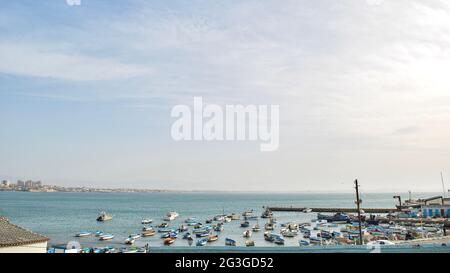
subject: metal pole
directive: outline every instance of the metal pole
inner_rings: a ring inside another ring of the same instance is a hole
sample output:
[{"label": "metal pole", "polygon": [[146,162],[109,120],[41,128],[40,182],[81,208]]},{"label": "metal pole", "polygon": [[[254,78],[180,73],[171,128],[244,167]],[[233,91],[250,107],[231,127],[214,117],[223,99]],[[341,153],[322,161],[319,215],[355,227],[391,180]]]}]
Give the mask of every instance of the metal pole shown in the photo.
[{"label": "metal pole", "polygon": [[359,245],[361,245],[363,244],[362,233],[361,220],[361,216],[360,203],[362,202],[359,197],[359,189],[358,180],[356,179],[355,181],[356,197],[357,212],[358,216],[358,220],[359,236]]}]

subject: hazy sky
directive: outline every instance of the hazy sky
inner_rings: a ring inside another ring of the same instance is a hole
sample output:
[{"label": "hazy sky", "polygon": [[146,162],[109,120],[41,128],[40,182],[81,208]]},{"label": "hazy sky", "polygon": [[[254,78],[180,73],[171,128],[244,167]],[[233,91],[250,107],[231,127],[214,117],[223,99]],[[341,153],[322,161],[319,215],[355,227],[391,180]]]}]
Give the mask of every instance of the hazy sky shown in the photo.
[{"label": "hazy sky", "polygon": [[[310,190],[351,191],[353,179],[359,178],[363,190],[434,191],[441,189],[440,170],[450,182],[450,1],[375,0],[255,1],[134,1],[81,0],[81,6],[68,6],[65,0],[2,1],[0,9],[0,178],[40,179],[51,184],[205,190],[255,190],[306,191]],[[257,142],[174,142],[170,136],[170,128],[174,120],[169,114],[173,106],[180,103],[191,104],[194,96],[202,96],[205,103],[224,104],[280,104],[280,149],[275,152],[261,152]]]}]

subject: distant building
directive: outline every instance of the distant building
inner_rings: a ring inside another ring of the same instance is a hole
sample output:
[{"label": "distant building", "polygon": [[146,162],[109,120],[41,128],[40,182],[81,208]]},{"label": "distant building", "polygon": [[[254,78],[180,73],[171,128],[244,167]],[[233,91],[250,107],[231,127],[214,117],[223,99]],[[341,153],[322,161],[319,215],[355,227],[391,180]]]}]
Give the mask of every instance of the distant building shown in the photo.
[{"label": "distant building", "polygon": [[10,186],[10,181],[6,180],[3,180],[2,183],[3,186],[8,187]]},{"label": "distant building", "polygon": [[32,187],[37,188],[43,187],[42,186],[42,182],[40,181],[35,181],[37,182],[32,182]]},{"label": "distant building", "polygon": [[21,180],[18,180],[17,183],[17,187],[23,188],[24,186],[25,188],[25,182]]},{"label": "distant building", "polygon": [[47,253],[47,245],[49,238],[43,236],[25,229],[14,224],[10,223],[8,219],[0,216],[0,253]]},{"label": "distant building", "polygon": [[25,188],[32,188],[33,186],[33,181],[31,180],[29,180],[25,182]]}]

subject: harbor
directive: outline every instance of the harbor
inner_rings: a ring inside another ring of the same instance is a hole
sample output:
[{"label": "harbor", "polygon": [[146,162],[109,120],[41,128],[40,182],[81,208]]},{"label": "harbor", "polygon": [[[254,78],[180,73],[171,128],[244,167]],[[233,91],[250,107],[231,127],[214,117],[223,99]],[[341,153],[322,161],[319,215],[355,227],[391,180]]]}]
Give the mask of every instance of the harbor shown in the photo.
[{"label": "harbor", "polygon": [[[405,196],[400,206],[393,194],[363,193],[360,219],[354,204],[354,194],[310,194],[204,193],[110,193],[106,194],[88,193],[1,193],[0,199],[11,204],[9,208],[2,208],[2,214],[7,215],[11,221],[49,237],[48,252],[71,252],[74,245],[77,252],[109,253],[114,252],[136,253],[187,252],[293,252],[370,252],[379,247],[394,252],[448,252],[449,239],[446,229],[446,215],[439,217],[443,209],[429,211],[429,206],[447,206],[445,197],[424,201],[435,194],[416,194],[422,198],[410,199]],[[27,214],[18,214],[22,206],[32,206],[36,207]],[[65,213],[58,213],[56,209],[61,200],[66,204]],[[361,218],[361,234],[358,226]],[[36,219],[47,219],[42,223]],[[21,201],[14,201],[18,195]],[[421,217],[424,212],[427,216]]]}]

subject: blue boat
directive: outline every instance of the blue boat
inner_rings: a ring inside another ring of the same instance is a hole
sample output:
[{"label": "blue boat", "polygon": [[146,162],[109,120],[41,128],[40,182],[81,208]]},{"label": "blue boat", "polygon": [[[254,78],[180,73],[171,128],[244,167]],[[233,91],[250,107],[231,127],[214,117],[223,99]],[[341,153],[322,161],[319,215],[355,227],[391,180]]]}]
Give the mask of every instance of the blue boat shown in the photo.
[{"label": "blue boat", "polygon": [[205,246],[207,243],[208,242],[208,238],[202,238],[198,240],[196,244],[198,246]]},{"label": "blue boat", "polygon": [[245,222],[242,222],[240,226],[243,227],[249,227],[250,225],[251,224],[247,221],[243,221]]},{"label": "blue boat", "polygon": [[196,233],[196,237],[201,238],[202,237],[206,237],[210,235],[210,232],[205,232],[201,233]]},{"label": "blue boat", "polygon": [[236,246],[236,241],[232,239],[228,238],[226,238],[225,241],[225,245],[230,246]]},{"label": "blue boat", "polygon": [[157,232],[162,233],[167,233],[174,232],[177,230],[173,228],[161,228],[157,230],[159,231]]},{"label": "blue boat", "polygon": [[310,244],[308,241],[304,240],[299,240],[299,245],[302,246],[309,246]]},{"label": "blue boat", "polygon": [[274,234],[272,235],[274,239],[273,242],[276,244],[280,245],[284,245],[285,241],[283,236],[281,235],[276,235]]},{"label": "blue boat", "polygon": [[183,239],[187,239],[192,236],[191,235],[189,232],[188,232],[183,235]]}]

